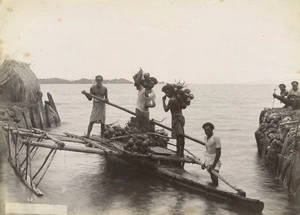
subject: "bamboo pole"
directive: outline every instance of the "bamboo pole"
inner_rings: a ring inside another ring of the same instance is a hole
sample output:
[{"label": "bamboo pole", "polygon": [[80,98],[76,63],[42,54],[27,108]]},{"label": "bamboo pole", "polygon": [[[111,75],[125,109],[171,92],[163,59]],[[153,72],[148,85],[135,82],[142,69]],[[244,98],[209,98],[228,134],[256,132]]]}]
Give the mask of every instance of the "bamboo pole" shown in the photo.
[{"label": "bamboo pole", "polygon": [[63,141],[59,140],[48,133],[46,133],[45,132],[45,131],[35,128],[34,129],[34,130],[40,133],[44,133],[46,134],[45,135],[46,137],[50,139],[57,144],[58,144],[59,147],[64,147],[65,145],[65,143]]},{"label": "bamboo pole", "polygon": [[[66,145],[62,148],[58,148],[60,150],[76,152],[88,153],[93,154],[108,155],[117,156],[132,157],[145,158],[149,158],[155,160],[164,160],[182,162],[191,163],[195,163],[193,159],[189,158],[180,158],[167,156],[150,154],[128,153],[124,152],[120,153],[121,152],[106,151],[96,148],[80,147],[70,146],[66,146]],[[43,143],[34,141],[30,141],[30,145],[52,149],[57,149],[57,144],[56,146],[55,144]],[[28,144],[27,142],[24,144]]]},{"label": "bamboo pole", "polygon": [[25,157],[26,161],[25,174],[25,180],[27,180],[28,174],[28,166],[29,166],[28,162],[29,158],[28,160],[29,156],[30,151],[29,153],[30,148],[29,150],[30,144],[27,144],[26,149],[26,159]]},{"label": "bamboo pole", "polygon": [[[99,97],[98,97],[86,92],[87,91],[82,91],[82,94],[90,96],[95,99],[99,100],[106,103],[107,104],[122,110],[133,115],[137,115],[135,113],[129,110],[118,105],[112,103],[106,100]],[[205,144],[204,142],[194,138],[190,136],[185,134],[184,136],[188,139],[189,139],[202,145],[206,145]],[[171,128],[164,125],[155,121],[156,120],[152,119],[153,123],[157,125],[170,131],[172,130]]]},{"label": "bamboo pole", "polygon": [[[15,129],[13,130],[12,131],[13,134],[18,134],[18,133],[23,136],[35,138],[39,138],[43,137],[45,139],[51,139],[45,136],[43,136],[43,134],[32,133],[28,130],[29,131],[17,131],[17,127],[15,131]],[[63,135],[55,134],[50,134],[51,136],[56,138],[56,139],[60,141],[71,142],[82,143],[82,141],[77,139],[71,138]]]},{"label": "bamboo pole", "polygon": [[15,149],[15,153],[14,155],[15,159],[15,163],[17,169],[18,167],[18,158],[17,153],[18,155],[19,141],[19,135],[17,132],[16,138]]},{"label": "bamboo pole", "polygon": [[51,149],[50,151],[44,160],[44,161],[41,166],[35,174],[32,179],[33,181],[42,169],[46,163],[52,153],[54,149]]},{"label": "bamboo pole", "polygon": [[52,155],[52,156],[45,170],[37,183],[36,185],[37,187],[42,180],[46,173],[52,162],[57,151],[57,149],[55,149],[53,154]]},{"label": "bamboo pole", "polygon": [[11,132],[9,128],[11,127],[9,125],[8,127],[8,143],[9,155],[9,159],[12,159],[12,152],[11,147],[12,141]]}]

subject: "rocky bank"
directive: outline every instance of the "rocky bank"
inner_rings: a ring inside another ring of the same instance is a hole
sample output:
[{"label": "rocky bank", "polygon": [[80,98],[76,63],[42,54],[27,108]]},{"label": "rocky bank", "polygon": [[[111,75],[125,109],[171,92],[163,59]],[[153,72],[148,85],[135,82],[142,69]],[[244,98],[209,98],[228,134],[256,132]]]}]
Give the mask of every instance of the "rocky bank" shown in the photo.
[{"label": "rocky bank", "polygon": [[280,108],[273,108],[271,109],[265,109],[261,112],[259,120],[259,127],[255,134],[259,155],[264,159],[266,166],[272,170],[284,185],[292,196],[300,200],[300,127],[300,110],[292,110]]}]

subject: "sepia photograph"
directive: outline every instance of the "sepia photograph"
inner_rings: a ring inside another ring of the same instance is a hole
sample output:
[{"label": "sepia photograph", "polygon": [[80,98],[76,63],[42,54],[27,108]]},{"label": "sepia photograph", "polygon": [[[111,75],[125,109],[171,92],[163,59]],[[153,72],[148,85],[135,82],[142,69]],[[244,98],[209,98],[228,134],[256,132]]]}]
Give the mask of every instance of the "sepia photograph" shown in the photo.
[{"label": "sepia photograph", "polygon": [[273,215],[300,215],[300,0],[55,0],[0,0],[0,214],[9,215],[224,215],[250,215],[254,214]]}]

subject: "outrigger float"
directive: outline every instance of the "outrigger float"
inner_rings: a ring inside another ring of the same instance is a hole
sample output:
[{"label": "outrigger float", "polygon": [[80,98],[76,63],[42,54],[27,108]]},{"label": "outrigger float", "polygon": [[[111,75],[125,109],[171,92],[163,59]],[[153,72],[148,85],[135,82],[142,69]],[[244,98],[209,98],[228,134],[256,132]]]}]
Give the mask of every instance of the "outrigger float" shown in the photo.
[{"label": "outrigger float", "polygon": [[[141,153],[124,149],[124,142],[119,141],[117,137],[109,139],[98,136],[92,136],[88,138],[69,133],[59,134],[51,134],[45,131],[34,128],[30,130],[26,129],[13,127],[7,124],[4,127],[5,132],[6,130],[9,155],[8,160],[16,174],[25,185],[38,196],[43,196],[39,186],[53,160],[55,155],[58,150],[97,154],[106,156],[115,160],[121,160],[140,169],[141,170],[157,176],[163,179],[201,194],[214,197],[230,204],[235,207],[245,209],[252,212],[261,213],[264,207],[264,203],[259,200],[246,197],[246,192],[233,185],[216,172],[211,171],[221,180],[238,192],[232,192],[216,187],[211,186],[200,178],[190,173],[184,169],[182,164],[187,163],[202,165],[202,162],[189,151],[185,150],[188,154],[181,158],[174,156],[175,152],[167,147],[159,146],[153,146],[145,153]],[[50,150],[41,166],[33,171],[32,162],[39,148],[48,148]],[[202,144],[202,142],[186,135],[186,137]],[[87,147],[77,146],[84,143]],[[117,105],[107,102],[111,105],[118,107]],[[169,130],[169,128],[163,125],[161,126]],[[96,100],[101,98],[93,96]],[[122,108],[128,112],[134,113]],[[160,124],[154,121],[156,125]]]}]

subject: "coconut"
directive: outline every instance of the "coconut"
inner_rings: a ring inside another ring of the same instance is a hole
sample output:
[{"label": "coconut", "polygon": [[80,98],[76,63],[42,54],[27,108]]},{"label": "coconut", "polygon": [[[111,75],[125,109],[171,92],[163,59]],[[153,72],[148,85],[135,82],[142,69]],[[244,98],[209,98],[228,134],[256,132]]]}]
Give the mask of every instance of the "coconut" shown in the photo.
[{"label": "coconut", "polygon": [[117,125],[113,127],[114,129],[118,131],[122,130],[122,127],[119,125]]},{"label": "coconut", "polygon": [[112,127],[110,128],[109,129],[110,134],[114,134],[115,132],[115,131]]},{"label": "coconut", "polygon": [[110,134],[108,130],[104,132],[103,135],[105,138],[109,138]]},{"label": "coconut", "polygon": [[185,102],[187,105],[190,105],[191,101],[190,97],[189,99],[188,97]]},{"label": "coconut", "polygon": [[137,151],[138,150],[138,146],[136,145],[134,145],[132,149],[134,150],[132,151]]},{"label": "coconut", "polygon": [[140,147],[140,152],[144,154],[145,153],[147,153],[147,147],[142,147],[141,149]]},{"label": "coconut", "polygon": [[145,140],[149,137],[148,136],[147,134],[142,134],[141,136],[140,134],[140,139]]},{"label": "coconut", "polygon": [[183,96],[179,94],[177,94],[176,97],[178,101],[181,101]]},{"label": "coconut", "polygon": [[133,138],[130,138],[127,143],[128,145],[133,146],[134,142]]},{"label": "coconut", "polygon": [[189,94],[190,94],[191,90],[190,92],[190,89],[186,89],[188,88],[184,89],[184,93]]},{"label": "coconut", "polygon": [[126,144],[122,147],[126,150],[130,150],[131,148],[131,147],[128,143]]},{"label": "coconut", "polygon": [[143,141],[142,144],[143,147],[148,147],[150,142],[150,141],[151,140],[147,139]]},{"label": "coconut", "polygon": [[136,139],[135,145],[140,146],[141,146],[143,141],[138,139],[137,141]]},{"label": "coconut", "polygon": [[180,89],[178,89],[177,92],[177,94],[183,95],[184,94],[184,90]]},{"label": "coconut", "polygon": [[192,99],[194,99],[194,95],[193,94],[189,94],[189,98]]},{"label": "coconut", "polygon": [[150,146],[154,146],[155,145],[153,141],[150,140],[149,145]]},{"label": "coconut", "polygon": [[125,133],[125,131],[122,127],[122,130],[120,130],[121,135],[124,135]]}]

